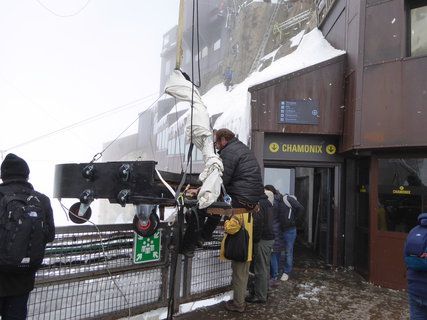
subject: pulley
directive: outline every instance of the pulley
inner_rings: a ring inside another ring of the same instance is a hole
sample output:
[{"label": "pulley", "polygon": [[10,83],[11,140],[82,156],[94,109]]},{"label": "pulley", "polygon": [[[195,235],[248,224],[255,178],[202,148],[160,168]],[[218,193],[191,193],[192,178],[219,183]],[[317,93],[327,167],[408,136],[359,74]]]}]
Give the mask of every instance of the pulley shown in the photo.
[{"label": "pulley", "polygon": [[143,237],[148,237],[153,235],[157,231],[160,224],[160,220],[156,212],[157,210],[157,205],[141,204],[139,205],[135,205],[136,210],[136,214],[133,220],[133,230],[139,235]]},{"label": "pulley", "polygon": [[90,204],[80,203],[82,202],[77,202],[72,205],[69,210],[68,214],[71,221],[77,224],[82,224],[89,220],[91,216],[91,209],[89,205]]}]

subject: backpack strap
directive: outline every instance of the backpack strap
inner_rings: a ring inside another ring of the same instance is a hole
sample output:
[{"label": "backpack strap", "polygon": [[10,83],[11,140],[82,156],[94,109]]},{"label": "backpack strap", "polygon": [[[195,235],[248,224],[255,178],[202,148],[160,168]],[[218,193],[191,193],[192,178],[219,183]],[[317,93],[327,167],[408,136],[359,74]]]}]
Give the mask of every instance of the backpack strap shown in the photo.
[{"label": "backpack strap", "polygon": [[289,208],[288,219],[289,221],[291,218],[292,210],[293,208],[291,204],[288,199],[289,195],[285,195],[284,197],[283,195],[283,201],[288,208]]},{"label": "backpack strap", "polygon": [[283,197],[283,201],[288,208],[292,208],[292,206],[289,201],[288,199],[288,195],[284,195]]}]

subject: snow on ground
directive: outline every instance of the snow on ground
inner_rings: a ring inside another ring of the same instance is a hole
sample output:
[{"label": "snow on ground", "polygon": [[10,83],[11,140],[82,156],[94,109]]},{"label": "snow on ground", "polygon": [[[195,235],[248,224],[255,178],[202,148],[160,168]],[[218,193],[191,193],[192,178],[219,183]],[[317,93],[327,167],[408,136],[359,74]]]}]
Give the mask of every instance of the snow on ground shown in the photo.
[{"label": "snow on ground", "polygon": [[279,285],[270,291],[267,303],[263,304],[248,304],[246,312],[242,315],[226,311],[223,303],[176,316],[176,320],[201,320],[235,319],[256,320],[264,319],[281,320],[293,320],[297,319],[310,320],[326,319],[331,320],[382,320],[386,319],[401,320],[409,319],[407,296],[406,291],[393,290],[374,285],[368,282],[350,268],[335,268],[320,261],[309,247],[304,247],[297,241],[294,253],[294,269],[288,281],[280,281]]},{"label": "snow on ground", "polygon": [[[183,314],[189,312],[194,311],[200,308],[215,305],[220,303],[223,301],[227,301],[232,299],[232,291],[228,291],[222,294],[214,296],[208,299],[198,301],[186,303],[179,306],[179,311],[175,315]],[[138,315],[124,318],[120,320],[159,320],[167,318],[167,308],[160,308],[155,310]]]}]

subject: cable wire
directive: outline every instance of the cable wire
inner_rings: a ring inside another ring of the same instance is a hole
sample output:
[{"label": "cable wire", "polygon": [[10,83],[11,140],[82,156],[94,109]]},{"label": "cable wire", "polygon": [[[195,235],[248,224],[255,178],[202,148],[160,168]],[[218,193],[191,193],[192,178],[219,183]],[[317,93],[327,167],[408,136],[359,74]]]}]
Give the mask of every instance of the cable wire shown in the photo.
[{"label": "cable wire", "polygon": [[106,270],[108,274],[110,279],[119,292],[123,297],[128,308],[128,318],[130,318],[131,314],[131,306],[129,301],[126,296],[126,295],[120,287],[114,278],[109,267],[109,263],[107,255],[105,250],[105,246],[103,241],[102,238],[102,234],[97,225],[93,222],[83,217],[79,216],[73,212],[71,212],[69,208],[64,205],[61,200],[62,199],[58,199],[59,202],[68,220],[68,216],[67,212],[77,217],[82,220],[91,224],[96,228],[100,243],[101,244],[102,252],[106,265]]},{"label": "cable wire", "polygon": [[[112,141],[100,152],[96,153],[90,163],[92,163],[98,160],[106,150],[122,136],[136,121],[138,121],[141,115],[140,113],[137,118],[127,127]],[[147,109],[147,110],[149,109],[156,104],[159,99],[164,95],[164,93],[158,97]]]},{"label": "cable wire", "polygon": [[[10,150],[18,148],[46,138],[64,131],[70,130],[81,125],[97,120],[110,114],[117,112],[130,106],[133,107],[135,106],[133,105],[146,99],[152,95],[151,95],[135,100],[120,106],[114,108],[104,112],[90,117],[79,121],[61,128],[26,141],[10,147],[5,149],[0,150],[3,153],[10,151]],[[152,106],[151,104],[146,110],[150,109]],[[158,97],[156,101],[159,99]]]},{"label": "cable wire", "polygon": [[86,4],[85,4],[79,9],[75,12],[71,14],[67,15],[65,15],[59,14],[54,11],[48,7],[39,0],[36,0],[43,8],[51,13],[56,16],[62,18],[66,18],[73,17],[77,15],[83,11],[88,5],[91,1],[92,0],[87,0]]}]

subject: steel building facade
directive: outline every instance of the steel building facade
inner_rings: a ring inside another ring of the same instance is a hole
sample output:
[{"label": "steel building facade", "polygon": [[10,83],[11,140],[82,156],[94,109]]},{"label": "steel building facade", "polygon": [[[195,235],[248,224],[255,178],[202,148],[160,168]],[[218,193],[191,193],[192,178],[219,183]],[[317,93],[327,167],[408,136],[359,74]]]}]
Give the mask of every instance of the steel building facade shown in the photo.
[{"label": "steel building facade", "polygon": [[[252,106],[252,146],[265,170],[287,168],[291,171],[294,192],[307,203],[306,224],[303,229],[305,237],[326,261],[336,265],[353,266],[370,281],[391,288],[401,289],[406,287],[403,247],[407,233],[416,223],[416,216],[427,209],[427,78],[427,34],[425,30],[427,7],[426,1],[384,0],[337,0],[333,1],[318,1],[318,25],[325,37],[335,48],[345,50],[346,54],[323,63],[251,88]],[[326,143],[322,151],[327,154],[327,146],[337,147],[333,159],[316,158],[306,146],[317,144],[318,137],[338,141]],[[313,121],[308,113],[300,111],[308,108],[315,113],[318,119]]]}]

